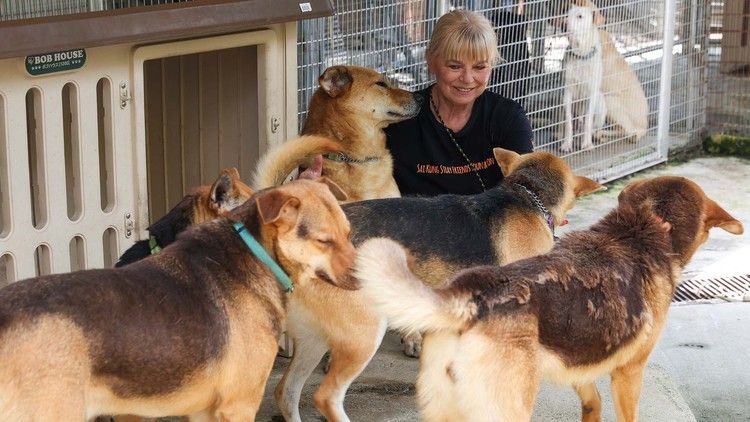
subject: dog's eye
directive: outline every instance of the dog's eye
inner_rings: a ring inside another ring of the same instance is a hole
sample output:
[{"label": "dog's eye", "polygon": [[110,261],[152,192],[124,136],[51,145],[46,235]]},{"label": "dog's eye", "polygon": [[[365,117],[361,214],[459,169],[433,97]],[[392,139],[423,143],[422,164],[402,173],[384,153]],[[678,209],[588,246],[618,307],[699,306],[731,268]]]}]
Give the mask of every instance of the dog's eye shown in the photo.
[{"label": "dog's eye", "polygon": [[383,81],[380,81],[376,82],[376,85],[387,88],[388,86],[389,85],[385,82]]},{"label": "dog's eye", "polygon": [[326,239],[320,238],[321,239],[316,239],[316,242],[320,245],[326,247],[332,246],[333,242],[331,239]]}]

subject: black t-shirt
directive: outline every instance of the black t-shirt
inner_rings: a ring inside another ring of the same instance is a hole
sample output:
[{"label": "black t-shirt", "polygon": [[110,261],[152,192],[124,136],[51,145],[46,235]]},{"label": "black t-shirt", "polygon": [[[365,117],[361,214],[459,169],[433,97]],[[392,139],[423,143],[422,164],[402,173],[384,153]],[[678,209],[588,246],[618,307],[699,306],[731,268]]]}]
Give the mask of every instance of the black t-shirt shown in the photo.
[{"label": "black t-shirt", "polygon": [[[470,169],[465,159],[451,140],[445,128],[430,111],[429,100],[430,87],[419,92],[425,100],[418,116],[386,127],[387,145],[394,159],[394,177],[402,195],[425,195],[430,196],[447,193],[470,194],[482,192],[482,187],[474,171]],[[472,163],[479,171],[485,186],[489,189],[501,181],[502,174],[495,161],[492,148],[499,147],[515,151],[522,154],[533,151],[531,125],[520,104],[490,91],[486,91],[476,99],[468,123],[454,137]]]}]

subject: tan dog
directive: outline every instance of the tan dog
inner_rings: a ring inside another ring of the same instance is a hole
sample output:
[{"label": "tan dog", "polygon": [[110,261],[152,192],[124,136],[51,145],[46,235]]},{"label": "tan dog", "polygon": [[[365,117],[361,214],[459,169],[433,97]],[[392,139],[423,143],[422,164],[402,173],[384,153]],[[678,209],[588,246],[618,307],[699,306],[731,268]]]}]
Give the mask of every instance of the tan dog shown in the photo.
[{"label": "tan dog", "polygon": [[[501,267],[491,266],[469,268],[453,278],[445,289],[432,290],[410,271],[403,247],[389,239],[374,239],[359,247],[356,267],[363,294],[398,330],[427,330],[417,385],[418,403],[426,421],[529,421],[540,379],[582,386],[610,373],[618,421],[635,421],[644,367],[666,321],[670,302],[684,267],[701,244],[707,240],[710,228],[718,227],[736,235],[743,233],[743,226],[706,195],[696,183],[680,177],[661,177],[629,184],[619,196],[619,206],[590,229],[567,234],[551,252]],[[600,406],[584,416],[584,420],[599,420]],[[592,385],[582,392],[598,395]]]},{"label": "tan dog", "polygon": [[595,14],[590,8],[571,5],[567,17],[567,30],[569,45],[562,62],[565,86],[563,98],[565,113],[565,132],[561,148],[561,152],[571,152],[573,148],[573,124],[576,117],[583,117],[583,137],[580,148],[583,150],[592,148],[594,132],[599,130],[603,127],[605,120],[605,106],[601,88],[603,68],[601,47],[599,33],[595,24]]},{"label": "tan dog", "polygon": [[[363,201],[342,205],[352,226],[352,241],[357,244],[374,237],[388,237],[407,245],[413,257],[417,273],[433,286],[443,283],[458,270],[472,265],[506,263],[543,253],[552,248],[554,241],[554,227],[565,223],[565,214],[574,204],[577,197],[602,188],[600,184],[584,177],[574,175],[563,159],[543,151],[520,155],[512,151],[496,148],[493,153],[505,177],[498,186],[478,195],[443,195],[430,198],[406,197]],[[310,280],[316,287],[290,297],[288,331],[295,340],[295,355],[275,391],[278,404],[286,421],[301,422],[298,406],[301,392],[306,380],[327,350],[331,352],[330,368],[314,397],[316,407],[328,421],[348,421],[343,404],[346,390],[375,354],[385,333],[386,321],[369,304],[361,292],[338,289],[321,282]],[[412,354],[419,352],[419,342],[409,344]]]},{"label": "tan dog", "polygon": [[[159,253],[121,268],[52,275],[16,282],[0,290],[0,352],[3,360],[0,366],[0,414],[4,421],[86,421],[99,414],[134,414],[150,417],[189,414],[202,420],[241,421],[253,420],[277,351],[277,340],[286,318],[286,289],[280,276],[274,276],[270,264],[262,262],[241,237],[249,232],[279,266],[295,280],[306,280],[313,276],[332,284],[350,288],[348,273],[355,251],[348,238],[349,223],[337,203],[344,195],[336,185],[303,180],[260,192],[227,216],[188,229],[171,245]],[[311,286],[297,285],[295,294]]]},{"label": "tan dog", "polygon": [[401,196],[392,176],[392,158],[386,147],[384,128],[390,124],[415,116],[419,110],[419,102],[413,93],[394,87],[386,77],[371,69],[353,66],[334,66],[327,69],[319,78],[320,86],[313,95],[302,132],[303,136],[286,142],[271,150],[260,160],[252,185],[258,189],[279,185],[284,182],[288,175],[300,166],[309,164],[314,155],[324,153],[324,158],[322,174],[335,182],[346,192],[350,201]]},{"label": "tan dog", "polygon": [[611,36],[606,30],[601,28],[605,21],[597,6],[590,0],[575,0],[574,4],[590,8],[594,14],[594,23],[599,27],[598,31],[602,57],[602,72],[601,91],[604,97],[607,118],[614,124],[614,128],[598,130],[595,134],[596,138],[611,137],[627,137],[636,142],[648,132],[648,103],[641,83],[622,55],[617,49]]}]

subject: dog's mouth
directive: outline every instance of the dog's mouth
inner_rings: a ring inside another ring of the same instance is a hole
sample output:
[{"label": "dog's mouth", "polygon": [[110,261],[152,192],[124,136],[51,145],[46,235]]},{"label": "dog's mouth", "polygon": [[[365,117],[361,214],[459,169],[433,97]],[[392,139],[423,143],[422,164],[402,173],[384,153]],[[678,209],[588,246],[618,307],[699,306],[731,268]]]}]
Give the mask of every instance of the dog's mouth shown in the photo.
[{"label": "dog's mouth", "polygon": [[387,116],[393,118],[397,120],[402,120],[407,119],[413,117],[417,115],[419,111],[419,107],[415,107],[415,110],[411,111],[412,110],[405,112],[407,113],[402,112],[390,111],[386,112]]},{"label": "dog's mouth", "polygon": [[335,282],[329,274],[325,271],[321,269],[319,269],[315,271],[315,273],[316,277],[330,284],[335,286],[336,284]]},{"label": "dog's mouth", "polygon": [[355,279],[350,275],[348,275],[339,280],[339,282],[334,281],[332,277],[325,271],[321,269],[315,271],[316,277],[323,281],[332,285],[336,287],[345,289],[346,290],[355,290],[359,288],[359,286]]}]

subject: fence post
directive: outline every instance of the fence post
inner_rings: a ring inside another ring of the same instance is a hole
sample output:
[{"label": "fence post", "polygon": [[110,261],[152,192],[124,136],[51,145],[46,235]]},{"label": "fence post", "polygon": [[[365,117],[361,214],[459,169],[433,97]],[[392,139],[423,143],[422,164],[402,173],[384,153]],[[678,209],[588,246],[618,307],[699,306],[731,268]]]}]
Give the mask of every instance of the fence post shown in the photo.
[{"label": "fence post", "polygon": [[[687,101],[689,101],[689,118],[686,122],[686,128],[689,134],[695,128],[695,124],[697,112],[696,102],[698,97],[697,88],[699,80],[696,76],[700,63],[695,59],[696,55],[696,46],[699,44],[697,31],[698,31],[698,0],[690,0],[690,13],[688,18],[690,23],[689,41],[687,44],[688,51],[686,53],[687,57],[688,77],[688,86]],[[706,39],[700,41],[702,47],[704,46],[703,42],[708,40],[707,36]]]},{"label": "fence post", "polygon": [[676,0],[666,0],[664,4],[663,29],[663,51],[660,81],[660,89],[658,115],[657,142],[659,155],[666,158],[668,156],[671,108],[671,84],[672,74],[673,52],[675,29],[675,18]]}]

